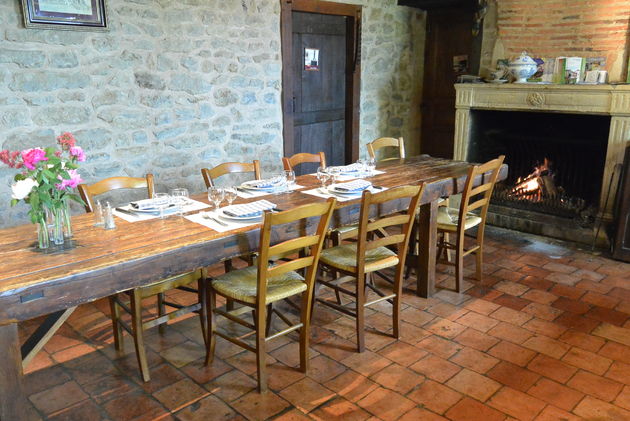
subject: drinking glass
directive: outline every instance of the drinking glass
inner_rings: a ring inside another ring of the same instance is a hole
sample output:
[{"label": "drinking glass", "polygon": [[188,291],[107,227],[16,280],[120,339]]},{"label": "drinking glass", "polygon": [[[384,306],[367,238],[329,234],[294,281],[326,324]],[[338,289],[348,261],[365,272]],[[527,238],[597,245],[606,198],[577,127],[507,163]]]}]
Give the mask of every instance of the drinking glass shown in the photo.
[{"label": "drinking glass", "polygon": [[285,172],[284,170],[285,177],[287,181],[287,186],[289,191],[291,191],[292,187],[295,186],[296,182],[296,176],[294,171],[290,170],[286,170]]},{"label": "drinking glass", "polygon": [[321,188],[324,189],[326,188],[326,183],[330,178],[330,176],[325,167],[319,167],[317,171],[317,177],[318,179],[321,183]]},{"label": "drinking glass", "polygon": [[216,187],[209,187],[208,190],[208,199],[213,203],[215,207],[215,211],[218,211],[221,203],[223,201],[225,193],[223,189]]},{"label": "drinking glass", "polygon": [[160,213],[159,212],[159,217],[164,220],[165,216],[165,211],[171,203],[171,197],[166,193],[154,193],[153,198],[153,203],[155,207],[159,209]]},{"label": "drinking glass", "polygon": [[237,190],[233,187],[229,187],[229,188],[224,189],[224,196],[227,202],[228,202],[228,206],[231,206],[233,202],[238,196]]},{"label": "drinking glass", "polygon": [[359,170],[359,175],[360,177],[364,177],[365,176],[367,172],[366,168],[366,164],[365,160],[361,159],[359,159],[355,162],[358,164]]},{"label": "drinking glass", "polygon": [[375,171],[376,166],[375,159],[373,158],[368,158],[366,161],[366,170],[367,172],[369,177],[373,176]]},{"label": "drinking glass", "polygon": [[280,193],[284,193],[287,192],[287,179],[285,173],[286,172],[283,172],[278,174],[274,174],[272,178],[272,181],[276,187],[275,190],[274,188],[276,194]]},{"label": "drinking glass", "polygon": [[327,173],[328,171],[330,177],[333,184],[338,182],[338,179],[341,174],[341,169],[338,167],[330,167],[327,169]]},{"label": "drinking glass", "polygon": [[177,209],[177,213],[179,216],[183,216],[183,210],[184,206],[188,203],[189,191],[185,188],[175,188],[170,191],[171,199],[172,197],[172,202],[176,205]]}]

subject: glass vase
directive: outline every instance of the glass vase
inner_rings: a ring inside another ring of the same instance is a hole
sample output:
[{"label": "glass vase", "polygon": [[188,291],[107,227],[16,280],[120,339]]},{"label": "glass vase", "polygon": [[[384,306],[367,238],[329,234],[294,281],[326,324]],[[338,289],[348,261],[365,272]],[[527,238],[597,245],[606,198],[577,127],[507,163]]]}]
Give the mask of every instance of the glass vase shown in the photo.
[{"label": "glass vase", "polygon": [[37,225],[38,244],[38,248],[43,250],[48,249],[50,244],[49,237],[49,232],[47,222],[45,217],[42,217],[36,225]]},{"label": "glass vase", "polygon": [[71,216],[70,209],[68,203],[63,203],[62,207],[63,223],[63,235],[65,239],[71,239],[73,236],[72,228],[71,223]]},{"label": "glass vase", "polygon": [[49,222],[50,238],[53,244],[58,245],[64,244],[64,212],[63,210],[64,206],[58,206],[51,209],[49,214],[50,218]]}]

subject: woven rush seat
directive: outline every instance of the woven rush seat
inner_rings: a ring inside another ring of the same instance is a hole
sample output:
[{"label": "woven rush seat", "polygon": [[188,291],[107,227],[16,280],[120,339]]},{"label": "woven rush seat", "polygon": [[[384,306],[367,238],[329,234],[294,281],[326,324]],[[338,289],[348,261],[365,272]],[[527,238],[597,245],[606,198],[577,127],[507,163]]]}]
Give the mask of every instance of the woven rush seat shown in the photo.
[{"label": "woven rush seat", "polygon": [[[351,243],[322,250],[320,261],[325,264],[346,271],[351,272],[356,270],[357,260],[357,243]],[[365,273],[373,272],[397,265],[399,261],[398,254],[385,247],[377,247],[366,252],[365,259],[365,265],[364,269]]]},{"label": "woven rush seat", "polygon": [[[457,230],[458,218],[459,210],[451,208],[443,207],[438,207],[437,223],[438,229],[456,232]],[[466,213],[466,217],[464,229],[467,230],[478,225],[482,222],[482,218],[473,213]]]},{"label": "woven rush seat", "polygon": [[[221,275],[215,278],[211,281],[212,287],[219,293],[227,297],[247,303],[252,304],[256,304],[257,288],[257,278],[258,270],[257,266],[250,266],[245,268],[232,271]],[[303,277],[296,272],[290,271],[279,276],[268,279],[267,284],[266,305],[302,292],[306,290],[307,286]]]}]

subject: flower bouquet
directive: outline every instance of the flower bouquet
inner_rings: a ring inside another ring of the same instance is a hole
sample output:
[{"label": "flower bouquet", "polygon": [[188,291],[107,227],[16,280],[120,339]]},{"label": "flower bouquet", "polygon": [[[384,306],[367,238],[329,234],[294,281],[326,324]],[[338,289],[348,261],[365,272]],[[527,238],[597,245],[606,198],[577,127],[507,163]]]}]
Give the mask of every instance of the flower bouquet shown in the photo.
[{"label": "flower bouquet", "polygon": [[[51,237],[55,244],[63,244],[65,237],[72,237],[68,201],[73,200],[82,204],[82,199],[72,191],[83,181],[77,171],[78,163],[86,160],[85,154],[81,147],[77,146],[75,138],[69,133],[64,133],[57,137],[59,147],[35,148],[18,151],[12,151],[4,150],[0,151],[0,161],[20,171],[14,178],[15,182],[12,186],[12,195],[11,206],[16,205],[21,199],[30,206],[29,216],[32,222],[38,226],[38,246],[43,249],[48,247]],[[49,225],[53,227],[49,233]]]}]

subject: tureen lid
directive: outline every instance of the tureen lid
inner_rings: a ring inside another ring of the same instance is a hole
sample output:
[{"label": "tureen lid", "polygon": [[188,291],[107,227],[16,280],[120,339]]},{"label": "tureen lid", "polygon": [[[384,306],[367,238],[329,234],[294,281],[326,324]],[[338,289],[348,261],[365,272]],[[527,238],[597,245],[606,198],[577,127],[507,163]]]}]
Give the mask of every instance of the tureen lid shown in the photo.
[{"label": "tureen lid", "polygon": [[528,55],[526,51],[523,51],[520,56],[520,57],[510,62],[510,64],[517,64],[515,65],[524,64],[536,64],[535,60],[531,57]]}]

